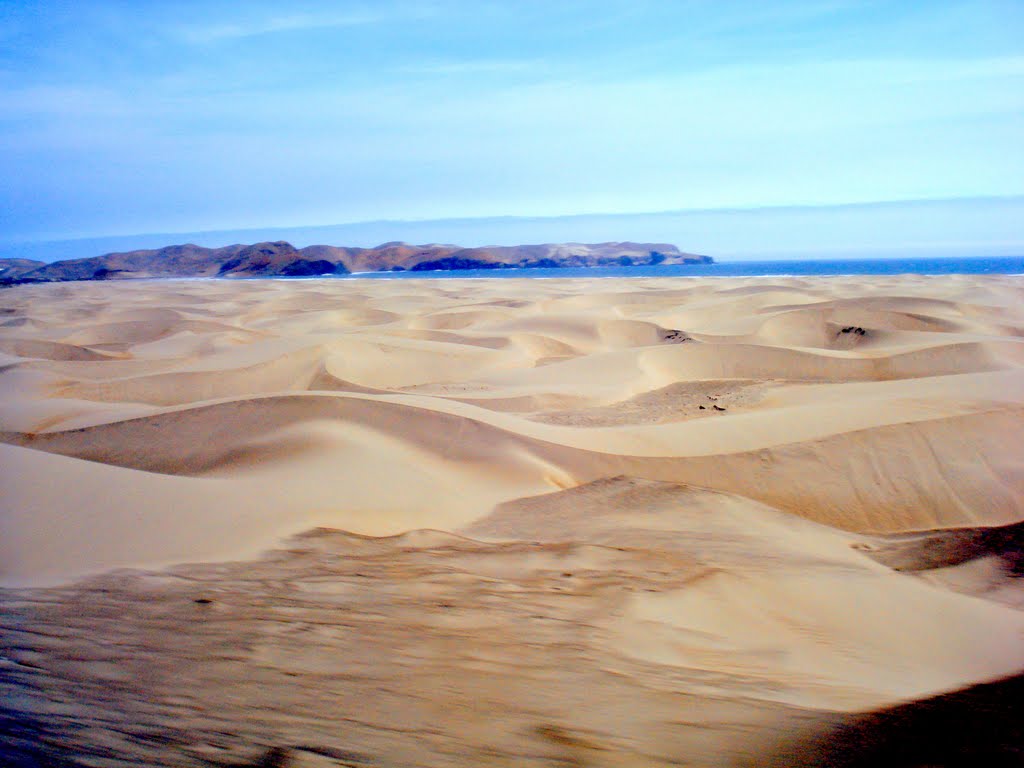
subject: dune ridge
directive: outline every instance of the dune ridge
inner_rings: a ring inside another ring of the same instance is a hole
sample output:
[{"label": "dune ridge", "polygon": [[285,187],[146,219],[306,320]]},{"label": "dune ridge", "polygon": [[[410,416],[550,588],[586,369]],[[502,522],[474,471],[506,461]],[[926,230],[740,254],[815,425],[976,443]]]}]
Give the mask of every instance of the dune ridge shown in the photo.
[{"label": "dune ridge", "polygon": [[[894,740],[892,712],[965,714],[978,696],[1001,698],[1024,670],[1024,537],[1024,279],[1016,276],[907,276],[824,278],[333,281],[144,281],[25,285],[0,292],[0,607],[10,619],[0,631],[0,746],[28,764],[90,755],[111,765],[827,765],[839,759],[828,743],[847,744],[841,764],[859,764],[848,738]],[[943,748],[981,760],[1003,758],[1018,746],[1001,740],[987,751],[951,738]]]}]

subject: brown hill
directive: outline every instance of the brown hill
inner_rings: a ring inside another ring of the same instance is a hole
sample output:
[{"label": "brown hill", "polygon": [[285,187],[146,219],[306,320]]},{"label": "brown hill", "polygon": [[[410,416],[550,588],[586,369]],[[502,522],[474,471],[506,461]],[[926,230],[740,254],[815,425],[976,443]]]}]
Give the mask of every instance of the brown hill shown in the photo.
[{"label": "brown hill", "polygon": [[623,266],[665,264],[710,263],[711,257],[683,253],[674,245],[624,242],[593,244],[568,243],[470,248],[443,244],[414,245],[401,242],[388,242],[373,248],[344,247],[315,245],[299,249],[284,241],[245,245],[239,244],[216,248],[187,244],[43,264],[22,259],[0,261],[0,284],[86,280],[176,277],[240,277],[311,276],[384,271],[428,271],[457,269],[531,267],[539,268]]},{"label": "brown hill", "polygon": [[161,248],[109,254],[88,258],[59,261],[48,264],[19,276],[22,282],[42,282],[159,277],[210,276],[216,275],[221,264],[237,255],[246,246],[234,245],[213,249],[191,244],[185,244]]},{"label": "brown hill", "polygon": [[19,258],[5,258],[0,260],[0,279],[7,279],[19,277],[21,275],[39,268],[45,266],[45,262],[35,260]]}]

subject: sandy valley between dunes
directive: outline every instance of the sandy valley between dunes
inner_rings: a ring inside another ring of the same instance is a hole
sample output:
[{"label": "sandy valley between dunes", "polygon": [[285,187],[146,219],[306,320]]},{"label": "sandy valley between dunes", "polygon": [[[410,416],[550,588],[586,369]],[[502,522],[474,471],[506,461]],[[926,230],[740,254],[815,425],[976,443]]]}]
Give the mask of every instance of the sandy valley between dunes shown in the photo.
[{"label": "sandy valley between dunes", "polygon": [[894,276],[845,278],[140,281],[28,285],[0,293],[0,766],[747,766],[1020,764],[1024,617],[1024,277]]}]

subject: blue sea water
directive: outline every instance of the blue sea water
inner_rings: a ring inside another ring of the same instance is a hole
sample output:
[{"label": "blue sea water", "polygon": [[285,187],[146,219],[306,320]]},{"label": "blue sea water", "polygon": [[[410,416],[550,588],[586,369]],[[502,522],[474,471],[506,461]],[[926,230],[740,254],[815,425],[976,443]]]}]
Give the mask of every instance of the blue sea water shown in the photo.
[{"label": "blue sea water", "polygon": [[730,277],[791,275],[810,276],[848,275],[941,274],[1024,274],[1024,256],[994,257],[883,259],[724,261],[711,264],[584,268],[481,269],[458,270],[357,273],[344,279],[503,278],[634,277]]}]

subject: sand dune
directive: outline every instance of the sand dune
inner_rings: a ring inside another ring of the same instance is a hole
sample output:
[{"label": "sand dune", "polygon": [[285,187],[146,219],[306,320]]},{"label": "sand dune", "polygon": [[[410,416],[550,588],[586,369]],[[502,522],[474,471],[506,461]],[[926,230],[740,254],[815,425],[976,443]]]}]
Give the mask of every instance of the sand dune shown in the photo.
[{"label": "sand dune", "polygon": [[0,635],[2,747],[27,763],[89,753],[114,765],[827,765],[838,759],[829,737],[897,739],[892,713],[960,712],[979,696],[996,697],[1024,670],[1024,593],[1020,583],[1024,476],[1024,279],[1013,277],[886,277],[870,278],[483,280],[150,281],[22,286],[0,294],[0,583],[6,625]]}]

